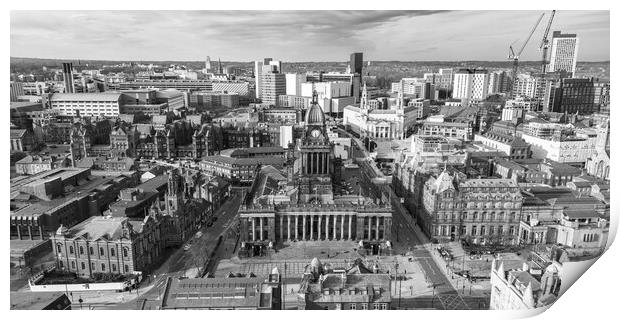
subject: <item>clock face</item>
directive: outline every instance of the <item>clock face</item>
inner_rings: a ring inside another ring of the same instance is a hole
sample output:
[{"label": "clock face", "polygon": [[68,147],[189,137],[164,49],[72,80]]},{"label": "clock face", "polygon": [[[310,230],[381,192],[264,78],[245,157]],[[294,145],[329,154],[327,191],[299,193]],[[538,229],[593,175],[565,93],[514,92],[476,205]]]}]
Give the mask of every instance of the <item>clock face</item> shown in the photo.
[{"label": "clock face", "polygon": [[315,138],[319,137],[321,133],[320,130],[316,129],[311,132],[311,136]]}]

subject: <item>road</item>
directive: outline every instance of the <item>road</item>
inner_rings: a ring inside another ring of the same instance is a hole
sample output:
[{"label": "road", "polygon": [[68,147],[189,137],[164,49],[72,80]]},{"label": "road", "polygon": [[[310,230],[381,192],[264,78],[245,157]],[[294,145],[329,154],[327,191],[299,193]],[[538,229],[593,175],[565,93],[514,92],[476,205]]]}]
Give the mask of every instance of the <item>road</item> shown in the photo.
[{"label": "road", "polygon": [[[119,309],[124,310],[131,309],[135,309],[139,301],[145,299],[149,302],[159,300],[164,293],[167,277],[172,277],[191,276],[190,271],[196,272],[198,268],[202,269],[212,251],[217,243],[217,239],[224,234],[235,225],[238,209],[240,205],[240,198],[241,194],[237,192],[231,192],[230,198],[219,208],[215,214],[218,218],[211,227],[204,226],[200,231],[203,235],[198,239],[192,237],[192,244],[189,250],[185,251],[183,247],[175,249],[167,260],[155,271],[148,276],[143,282],[136,295],[137,299],[123,303],[113,304],[98,304],[96,309]],[[215,259],[220,258],[216,254]],[[146,290],[143,294],[141,290]]]},{"label": "road", "polygon": [[[468,301],[466,301],[459,291],[454,287],[433,257],[433,249],[430,243],[422,233],[420,229],[414,226],[415,223],[406,208],[400,203],[400,199],[394,192],[391,186],[384,186],[386,192],[389,192],[394,212],[392,225],[394,226],[398,241],[398,245],[407,248],[411,248],[410,253],[423,270],[426,281],[434,286],[435,297],[425,298],[410,298],[401,300],[401,307],[430,308],[441,308],[450,310],[481,308],[483,304],[479,302],[485,298],[467,297]],[[338,127],[337,131],[353,140],[353,145],[358,147],[353,147],[352,157],[359,158],[370,159],[370,155],[363,145],[361,140]],[[379,177],[384,175],[378,170],[374,170],[366,173],[372,177]],[[367,166],[360,166],[363,170]],[[440,303],[440,307],[438,307],[437,303]]]}]

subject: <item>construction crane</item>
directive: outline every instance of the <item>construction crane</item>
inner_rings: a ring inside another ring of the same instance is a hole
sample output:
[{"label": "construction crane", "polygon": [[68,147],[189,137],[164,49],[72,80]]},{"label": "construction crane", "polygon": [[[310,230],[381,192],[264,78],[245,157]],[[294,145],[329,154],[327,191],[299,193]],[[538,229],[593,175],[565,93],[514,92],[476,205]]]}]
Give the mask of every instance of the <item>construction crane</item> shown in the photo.
[{"label": "construction crane", "polygon": [[541,72],[541,76],[544,78],[545,75],[547,70],[546,71],[547,61],[547,54],[549,46],[548,34],[550,30],[554,17],[556,11],[554,9],[551,14],[550,18],[547,24],[539,49],[542,50]]},{"label": "construction crane", "polygon": [[513,71],[512,69],[513,84],[511,90],[511,97],[514,93],[514,85],[517,75],[519,60],[520,56],[533,34],[545,14],[543,13],[537,20],[535,24],[531,30],[528,36],[516,54],[512,47],[514,46],[510,45],[508,59],[513,59]]}]

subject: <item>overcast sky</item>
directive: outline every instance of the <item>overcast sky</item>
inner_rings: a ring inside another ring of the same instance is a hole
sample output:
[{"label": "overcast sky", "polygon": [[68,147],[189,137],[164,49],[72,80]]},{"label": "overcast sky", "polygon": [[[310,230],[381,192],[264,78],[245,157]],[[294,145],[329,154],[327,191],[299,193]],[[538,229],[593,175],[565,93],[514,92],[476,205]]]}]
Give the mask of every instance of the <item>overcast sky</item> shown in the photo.
[{"label": "overcast sky", "polygon": [[[124,60],[204,60],[208,54],[213,61],[219,58],[225,61],[251,61],[266,57],[287,61],[347,61],[351,52],[362,51],[366,60],[506,60],[509,45],[518,40],[514,47],[519,47],[542,11],[261,11],[12,11],[10,26],[11,43],[10,50],[12,57]],[[601,61],[610,59],[610,11],[557,11],[551,31],[560,30],[566,33],[577,33],[580,39],[578,59],[582,61]],[[550,12],[546,12],[545,16],[521,56],[521,60],[537,60],[540,56],[538,49]]]}]

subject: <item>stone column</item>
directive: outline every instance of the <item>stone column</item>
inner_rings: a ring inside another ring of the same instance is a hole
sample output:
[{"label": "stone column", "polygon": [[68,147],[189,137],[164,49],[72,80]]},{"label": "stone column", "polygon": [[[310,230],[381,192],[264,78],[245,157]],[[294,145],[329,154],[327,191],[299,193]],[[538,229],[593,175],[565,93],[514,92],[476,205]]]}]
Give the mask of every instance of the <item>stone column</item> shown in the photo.
[{"label": "stone column", "polygon": [[368,240],[372,240],[372,217],[368,217]]},{"label": "stone column", "polygon": [[260,239],[261,241],[264,240],[263,237],[263,231],[264,225],[263,221],[265,219],[262,217],[258,218],[260,219]]},{"label": "stone column", "polygon": [[326,233],[326,240],[330,240],[329,233],[329,225],[330,217],[332,216],[328,215],[326,217],[325,229]]},{"label": "stone column", "polygon": [[[279,238],[283,243],[285,238],[284,239],[283,229],[284,217],[282,216],[280,216],[280,229],[279,227],[280,233]],[[276,241],[278,241],[278,238],[276,238]]]},{"label": "stone column", "polygon": [[380,240],[379,233],[380,221],[380,217],[377,217],[376,224],[376,239],[379,240]]},{"label": "stone column", "polygon": [[310,239],[311,241],[314,240],[314,215],[311,215],[309,216],[310,220]]},{"label": "stone column", "polygon": [[16,224],[17,233],[19,241],[20,239],[21,241],[21,226],[20,224]]},{"label": "stone column", "polygon": [[290,229],[291,216],[287,216],[287,237],[290,242],[291,240],[291,227]]},{"label": "stone column", "polygon": [[334,215],[333,218],[333,233],[332,238],[333,240],[337,240],[337,234],[336,230],[337,224],[337,215]]},{"label": "stone column", "polygon": [[302,240],[306,241],[306,215],[303,216],[302,229],[303,233],[302,236]]},{"label": "stone column", "polygon": [[318,226],[318,235],[317,240],[323,240],[321,235],[322,233],[322,215],[319,215]]},{"label": "stone column", "polygon": [[341,233],[340,240],[344,240],[345,236],[344,238],[344,225],[345,215],[341,215]]},{"label": "stone column", "polygon": [[295,215],[295,239],[297,240],[299,239],[298,230],[299,215]]},{"label": "stone column", "polygon": [[349,215],[348,218],[348,239],[351,240],[353,239],[352,234],[352,220],[353,216],[351,215]]},{"label": "stone column", "polygon": [[32,233],[32,228],[29,224],[28,226],[28,231],[30,241],[31,240],[33,240]]},{"label": "stone column", "polygon": [[255,219],[257,219],[253,217],[251,218],[252,222],[252,241],[256,241],[256,232]]}]

